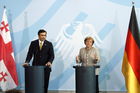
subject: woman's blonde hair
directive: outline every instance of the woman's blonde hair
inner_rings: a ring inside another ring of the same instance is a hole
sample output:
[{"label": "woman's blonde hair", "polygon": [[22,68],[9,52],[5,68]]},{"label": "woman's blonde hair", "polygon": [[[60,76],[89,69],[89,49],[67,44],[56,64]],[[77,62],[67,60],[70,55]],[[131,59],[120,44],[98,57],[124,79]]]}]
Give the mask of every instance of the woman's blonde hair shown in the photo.
[{"label": "woman's blonde hair", "polygon": [[94,39],[91,37],[86,37],[84,40],[85,45],[87,40],[92,40],[92,46],[94,43]]}]

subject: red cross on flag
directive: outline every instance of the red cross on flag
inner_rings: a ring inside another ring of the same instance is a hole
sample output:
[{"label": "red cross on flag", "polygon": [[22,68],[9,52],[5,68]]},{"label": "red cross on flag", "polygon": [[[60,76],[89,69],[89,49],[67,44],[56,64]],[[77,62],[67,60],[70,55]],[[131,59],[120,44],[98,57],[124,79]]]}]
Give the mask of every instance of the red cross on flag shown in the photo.
[{"label": "red cross on flag", "polygon": [[10,33],[9,27],[6,14],[6,9],[4,9],[2,20],[1,24],[0,25],[0,86],[3,91],[6,91],[17,87],[18,83],[17,73],[16,70],[16,66],[13,52],[12,43]]}]

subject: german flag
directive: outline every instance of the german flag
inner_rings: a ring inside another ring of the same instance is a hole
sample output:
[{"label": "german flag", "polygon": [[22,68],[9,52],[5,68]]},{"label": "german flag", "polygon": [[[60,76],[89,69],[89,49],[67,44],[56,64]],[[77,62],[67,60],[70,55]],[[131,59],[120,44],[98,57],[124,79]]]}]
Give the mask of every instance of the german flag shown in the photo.
[{"label": "german flag", "polygon": [[130,20],[129,25],[127,36],[125,50],[123,59],[122,70],[123,76],[124,74],[125,82],[128,93],[140,93],[140,34],[137,21],[135,10],[135,9],[134,5],[132,8]]}]

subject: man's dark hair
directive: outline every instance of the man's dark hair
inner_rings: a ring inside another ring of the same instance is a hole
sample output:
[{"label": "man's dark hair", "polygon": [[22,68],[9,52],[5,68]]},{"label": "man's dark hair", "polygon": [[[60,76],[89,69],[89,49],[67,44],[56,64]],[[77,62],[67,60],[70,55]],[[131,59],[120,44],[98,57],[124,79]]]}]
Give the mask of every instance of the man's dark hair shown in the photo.
[{"label": "man's dark hair", "polygon": [[40,35],[40,33],[44,33],[44,31],[47,35],[47,33],[44,29],[40,29],[38,32],[38,35]]}]

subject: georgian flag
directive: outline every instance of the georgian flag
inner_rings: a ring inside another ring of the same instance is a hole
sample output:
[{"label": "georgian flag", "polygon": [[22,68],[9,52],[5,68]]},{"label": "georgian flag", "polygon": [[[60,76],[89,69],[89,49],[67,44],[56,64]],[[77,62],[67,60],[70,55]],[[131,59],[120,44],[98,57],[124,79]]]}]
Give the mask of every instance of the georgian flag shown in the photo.
[{"label": "georgian flag", "polygon": [[4,7],[4,10],[2,20],[0,26],[0,86],[3,91],[6,91],[17,87],[18,83],[18,79],[16,70],[16,66],[13,52],[12,43],[10,33],[9,27],[6,14],[6,10]]}]

